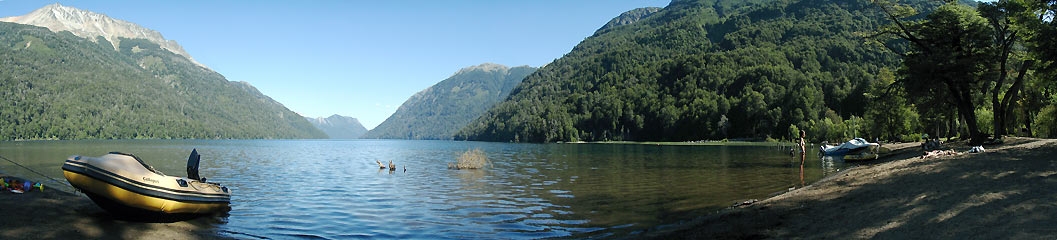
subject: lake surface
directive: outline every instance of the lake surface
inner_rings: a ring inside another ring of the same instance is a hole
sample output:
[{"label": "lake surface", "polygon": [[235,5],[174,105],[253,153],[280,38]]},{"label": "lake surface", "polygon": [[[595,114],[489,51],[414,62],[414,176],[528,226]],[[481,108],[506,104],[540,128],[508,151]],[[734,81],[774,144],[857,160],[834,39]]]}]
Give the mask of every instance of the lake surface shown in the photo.
[{"label": "lake surface", "polygon": [[[844,167],[843,161],[816,158],[810,148],[807,161],[802,165],[799,154],[791,158],[787,146],[668,146],[625,144],[525,144],[437,141],[363,140],[122,140],[118,141],[54,141],[0,142],[0,155],[66,184],[60,167],[69,155],[99,156],[111,151],[131,152],[167,175],[185,176],[186,157],[194,147],[202,156],[200,175],[232,189],[231,211],[225,215],[192,220],[226,235],[242,238],[282,238],[299,237],[333,239],[338,238],[516,238],[632,236],[715,212],[738,201],[762,198],[813,182]],[[479,170],[448,170],[447,163],[454,162],[461,153],[476,147],[485,152],[492,165]],[[48,187],[68,188],[6,161],[0,161],[0,171],[44,182]],[[378,170],[376,159],[386,163],[391,160],[398,166],[398,171]]]}]

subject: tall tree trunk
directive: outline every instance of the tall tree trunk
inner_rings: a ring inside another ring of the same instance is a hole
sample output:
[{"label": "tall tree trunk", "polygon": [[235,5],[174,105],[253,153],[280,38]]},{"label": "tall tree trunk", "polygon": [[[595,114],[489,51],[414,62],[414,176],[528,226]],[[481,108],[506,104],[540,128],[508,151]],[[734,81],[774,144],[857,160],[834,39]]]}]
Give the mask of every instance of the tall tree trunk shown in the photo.
[{"label": "tall tree trunk", "polygon": [[[1008,52],[1007,50],[1004,57],[1003,55],[1000,65],[999,76],[996,80],[994,88],[991,91],[991,98],[993,114],[993,126],[994,136],[998,137],[999,136],[1006,135],[1005,127],[1006,111],[1005,106],[1000,102],[999,97],[1004,81],[1008,76],[1007,72]],[[1012,92],[1013,88],[1011,87],[1009,91]]]},{"label": "tall tree trunk", "polygon": [[1034,137],[1032,126],[1033,119],[1032,119],[1030,111],[1026,110],[1022,112],[1024,113],[1023,119],[1024,117],[1025,128],[1026,132],[1025,133],[1027,137]]},{"label": "tall tree trunk", "polygon": [[[1006,93],[1001,102],[996,105],[1001,108],[995,108],[1003,111],[999,112],[997,109],[994,113],[995,119],[995,137],[1007,134],[1005,130],[1007,119],[1011,118],[1013,113],[1011,104],[1016,101],[1023,84],[1027,69],[1033,64],[1034,60],[1027,60],[1022,63],[1020,71],[1018,73],[1017,77],[1012,85]],[[997,96],[996,92],[993,96]],[[999,130],[1001,126],[1002,131]]]},{"label": "tall tree trunk", "polygon": [[[1002,91],[1004,83],[1008,76],[1007,70],[1014,43],[1018,40],[1017,31],[1011,31],[1009,24],[1002,24],[1003,22],[1008,23],[996,15],[992,15],[999,18],[989,18],[991,24],[995,31],[995,44],[999,47],[1000,51],[997,57],[1000,58],[998,78],[994,80],[994,87],[990,89],[993,114],[993,131],[996,138],[1007,134],[1006,124],[1008,115],[1008,104],[999,101],[999,96]],[[1010,92],[1015,93],[1014,86],[1007,90],[1006,97]]]},{"label": "tall tree trunk", "polygon": [[960,101],[957,105],[958,111],[962,118],[964,120],[969,132],[970,142],[971,145],[977,145],[983,143],[986,139],[985,134],[981,132],[978,125],[976,116],[974,112],[975,108],[971,102],[967,101]]},{"label": "tall tree trunk", "polygon": [[986,140],[986,136],[980,132],[975,112],[975,106],[972,100],[971,92],[969,87],[957,84],[952,79],[946,78],[944,80],[947,85],[947,88],[955,102],[959,114],[965,122],[969,132],[970,142],[971,145],[976,145],[982,143]]}]

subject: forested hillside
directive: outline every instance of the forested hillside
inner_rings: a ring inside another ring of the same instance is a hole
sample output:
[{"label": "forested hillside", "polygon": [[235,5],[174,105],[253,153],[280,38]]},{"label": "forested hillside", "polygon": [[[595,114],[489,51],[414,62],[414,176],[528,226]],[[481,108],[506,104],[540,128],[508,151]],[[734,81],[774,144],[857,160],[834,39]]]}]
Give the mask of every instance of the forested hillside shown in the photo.
[{"label": "forested hillside", "polygon": [[323,134],[302,117],[262,94],[246,82],[230,82],[219,74],[191,63],[188,59],[162,49],[158,45],[142,39],[121,39],[118,52],[109,41],[100,37],[93,42],[66,32],[54,33],[45,28],[4,22],[0,22],[0,102],[0,140],[41,139],[218,138],[325,138]]},{"label": "forested hillside", "polygon": [[496,64],[484,64],[462,69],[450,77],[412,96],[399,107],[395,113],[378,126],[368,132],[365,138],[408,139],[435,139],[450,140],[458,130],[490,108],[496,103],[506,98],[512,89],[528,75],[536,70],[536,68],[525,66],[511,68]]},{"label": "forested hillside", "polygon": [[543,142],[624,140],[641,141],[676,141],[737,138],[788,138],[795,129],[807,129],[816,136],[831,131],[848,119],[854,124],[865,112],[866,101],[864,96],[884,69],[898,69],[899,56],[876,45],[868,45],[862,36],[887,22],[885,16],[867,0],[838,1],[820,0],[781,1],[677,0],[662,10],[631,24],[618,26],[585,39],[569,53],[526,78],[508,98],[460,131],[457,138],[470,140]]}]

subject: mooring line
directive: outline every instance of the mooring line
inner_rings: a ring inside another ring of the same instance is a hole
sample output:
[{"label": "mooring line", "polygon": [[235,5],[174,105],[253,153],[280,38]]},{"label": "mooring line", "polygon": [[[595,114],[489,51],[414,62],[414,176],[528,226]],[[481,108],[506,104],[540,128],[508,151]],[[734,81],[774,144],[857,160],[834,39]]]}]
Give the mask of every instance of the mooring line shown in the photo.
[{"label": "mooring line", "polygon": [[44,174],[38,172],[28,167],[22,165],[1,155],[0,154],[0,158],[1,158],[18,166],[37,174],[50,180],[72,188],[74,187],[68,183],[60,181],[59,181]]}]

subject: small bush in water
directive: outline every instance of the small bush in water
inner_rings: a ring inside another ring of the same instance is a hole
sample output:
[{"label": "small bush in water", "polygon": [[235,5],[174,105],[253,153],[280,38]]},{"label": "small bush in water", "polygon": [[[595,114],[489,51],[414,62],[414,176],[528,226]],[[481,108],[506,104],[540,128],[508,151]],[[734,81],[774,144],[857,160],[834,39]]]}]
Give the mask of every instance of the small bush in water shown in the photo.
[{"label": "small bush in water", "polygon": [[483,168],[486,164],[491,166],[491,162],[487,158],[483,151],[479,149],[472,149],[474,150],[469,150],[461,154],[457,159],[457,163],[449,163],[448,169],[476,169]]}]

